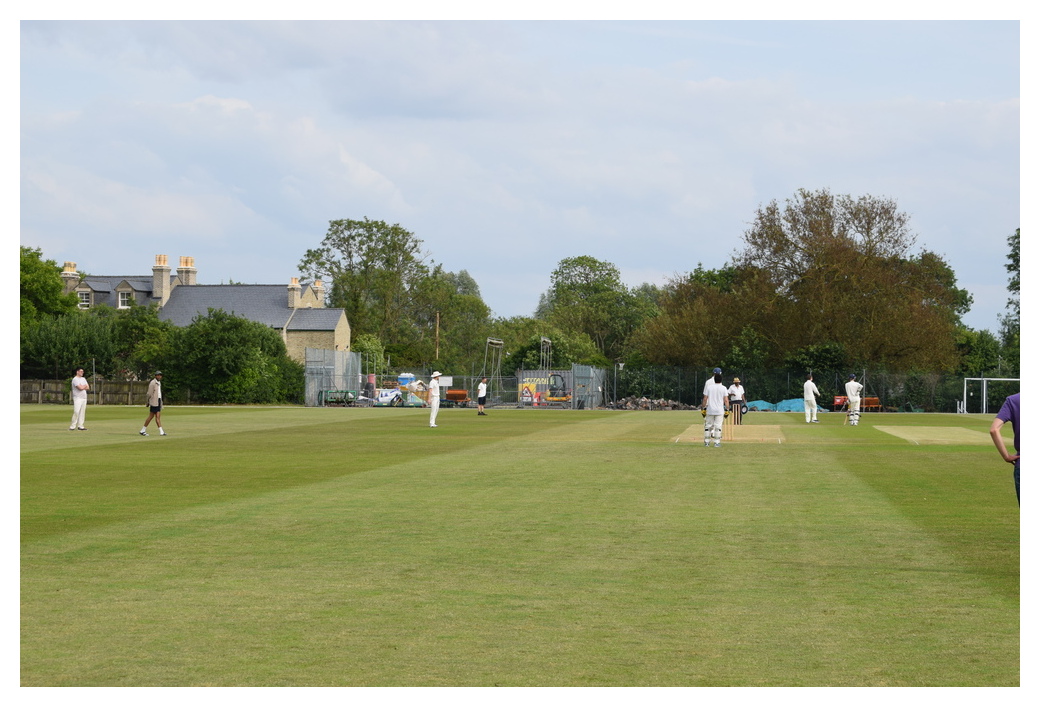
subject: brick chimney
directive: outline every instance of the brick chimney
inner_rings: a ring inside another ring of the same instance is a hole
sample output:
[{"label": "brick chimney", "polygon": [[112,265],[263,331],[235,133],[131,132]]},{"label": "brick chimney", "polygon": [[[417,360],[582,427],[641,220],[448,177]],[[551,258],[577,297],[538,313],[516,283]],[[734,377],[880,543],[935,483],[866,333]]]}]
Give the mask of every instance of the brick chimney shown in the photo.
[{"label": "brick chimney", "polygon": [[288,307],[292,309],[299,308],[301,300],[301,286],[300,286],[298,277],[292,277],[288,288]]},{"label": "brick chimney", "polygon": [[186,285],[191,286],[196,284],[197,271],[194,265],[194,257],[189,257],[181,256],[178,271],[178,278],[181,285]]},{"label": "brick chimney", "polygon": [[315,280],[312,286],[317,302],[315,307],[324,308],[325,306],[325,288],[321,280]]},{"label": "brick chimney", "polygon": [[68,294],[74,291],[80,281],[80,276],[76,270],[76,262],[65,261],[63,270],[61,276],[63,283],[63,293]]},{"label": "brick chimney", "polygon": [[172,287],[171,286],[170,276],[171,270],[167,263],[167,255],[156,255],[153,270],[153,299],[157,299],[160,307],[165,305],[169,298]]}]

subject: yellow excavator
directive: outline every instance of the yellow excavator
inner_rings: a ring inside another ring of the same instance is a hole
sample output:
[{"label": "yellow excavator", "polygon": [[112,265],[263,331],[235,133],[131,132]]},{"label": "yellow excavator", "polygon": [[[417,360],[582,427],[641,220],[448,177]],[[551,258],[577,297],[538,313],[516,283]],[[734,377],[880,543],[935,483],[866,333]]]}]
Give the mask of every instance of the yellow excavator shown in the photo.
[{"label": "yellow excavator", "polygon": [[569,406],[572,398],[571,391],[567,389],[563,376],[553,372],[549,377],[548,384],[548,390],[543,399],[547,405],[564,407]]}]

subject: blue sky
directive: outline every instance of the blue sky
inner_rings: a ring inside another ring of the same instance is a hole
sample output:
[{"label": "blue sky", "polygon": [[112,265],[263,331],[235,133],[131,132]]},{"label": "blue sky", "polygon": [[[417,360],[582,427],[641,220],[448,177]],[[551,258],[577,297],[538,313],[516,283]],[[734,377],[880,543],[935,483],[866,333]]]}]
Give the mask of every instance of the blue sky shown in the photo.
[{"label": "blue sky", "polygon": [[697,266],[720,268],[738,248],[757,207],[805,188],[893,198],[910,215],[918,246],[942,254],[976,302],[965,323],[996,332],[1007,298],[1006,239],[1020,224],[1020,26],[1014,21],[322,22],[22,22],[20,29],[20,240],[60,263],[69,260],[93,274],[148,274],[156,254],[194,257],[200,282],[288,283],[305,251],[319,244],[331,219],[368,217],[402,225],[422,239],[433,263],[472,274],[496,316],[531,315],[559,260],[585,254],[618,265],[627,284],[660,283]]}]

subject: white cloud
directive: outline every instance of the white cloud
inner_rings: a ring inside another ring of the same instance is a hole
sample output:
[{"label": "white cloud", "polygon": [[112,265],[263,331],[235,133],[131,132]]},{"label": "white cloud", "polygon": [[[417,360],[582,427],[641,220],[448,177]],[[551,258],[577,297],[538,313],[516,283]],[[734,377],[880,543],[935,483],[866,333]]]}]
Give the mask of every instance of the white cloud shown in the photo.
[{"label": "white cloud", "polygon": [[[122,244],[165,238],[173,232],[216,245],[253,242],[251,257],[281,282],[285,265],[319,242],[329,219],[369,217],[399,223],[413,231],[449,270],[469,269],[491,306],[500,314],[531,313],[559,258],[585,254],[615,263],[626,273],[668,273],[723,266],[760,203],[790,197],[799,187],[892,197],[910,214],[924,244],[981,274],[977,282],[1003,285],[1003,252],[978,247],[979,233],[1004,234],[1018,214],[1018,96],[989,97],[1017,67],[993,47],[1009,34],[979,35],[975,45],[951,39],[977,36],[970,24],[877,26],[785,24],[781,34],[768,24],[584,23],[99,23],[27,23],[22,30],[22,237],[73,232],[103,234]],[[884,63],[887,83],[876,78],[876,40],[890,38]],[[929,61],[903,62],[931,50]],[[813,37],[830,55],[811,51]]]}]

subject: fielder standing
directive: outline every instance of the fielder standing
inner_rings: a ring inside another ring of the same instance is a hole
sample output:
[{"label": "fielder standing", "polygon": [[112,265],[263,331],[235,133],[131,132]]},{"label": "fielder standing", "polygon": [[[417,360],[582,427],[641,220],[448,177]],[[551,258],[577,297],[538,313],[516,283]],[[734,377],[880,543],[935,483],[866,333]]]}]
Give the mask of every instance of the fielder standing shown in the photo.
[{"label": "fielder standing", "polygon": [[88,400],[87,392],[90,386],[84,376],[84,368],[77,368],[71,383],[71,394],[74,411],[73,412],[71,424],[69,430],[78,430],[85,431],[85,412]]},{"label": "fielder standing", "polygon": [[428,400],[430,407],[430,428],[437,428],[436,419],[439,410],[440,398],[440,388],[439,379],[442,374],[438,371],[434,371],[431,377],[428,387]]},{"label": "fielder standing", "polygon": [[812,374],[809,373],[803,386],[803,393],[806,423],[818,423],[817,416],[817,407],[816,398],[821,394],[813,381]]}]

